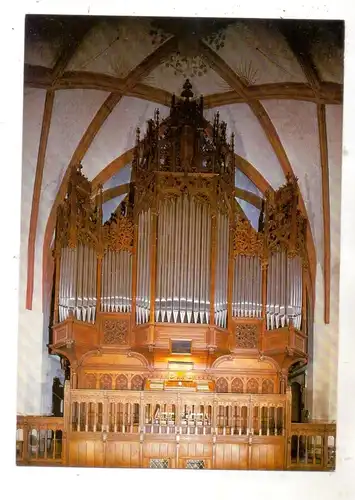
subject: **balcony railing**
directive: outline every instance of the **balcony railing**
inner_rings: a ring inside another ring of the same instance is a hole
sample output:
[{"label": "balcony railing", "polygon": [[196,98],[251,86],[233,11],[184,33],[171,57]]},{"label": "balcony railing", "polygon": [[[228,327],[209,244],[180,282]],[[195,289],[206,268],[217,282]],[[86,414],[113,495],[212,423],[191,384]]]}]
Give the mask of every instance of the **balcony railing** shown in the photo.
[{"label": "balcony railing", "polygon": [[64,444],[63,438],[64,428],[64,418],[60,417],[26,416],[17,416],[16,446],[16,461],[20,464],[37,463],[58,464],[62,463]]},{"label": "balcony railing", "polygon": [[286,419],[287,395],[253,394],[232,394],[208,393],[202,394],[166,391],[102,391],[74,389],[70,391],[69,409],[70,413],[70,423],[69,432],[105,432],[127,434],[177,434],[239,436],[253,435],[264,436],[286,436]]},{"label": "balcony railing", "polygon": [[308,423],[292,423],[290,426],[288,444],[288,468],[296,470],[335,470],[336,432],[336,423],[323,422],[325,423],[315,421]]}]

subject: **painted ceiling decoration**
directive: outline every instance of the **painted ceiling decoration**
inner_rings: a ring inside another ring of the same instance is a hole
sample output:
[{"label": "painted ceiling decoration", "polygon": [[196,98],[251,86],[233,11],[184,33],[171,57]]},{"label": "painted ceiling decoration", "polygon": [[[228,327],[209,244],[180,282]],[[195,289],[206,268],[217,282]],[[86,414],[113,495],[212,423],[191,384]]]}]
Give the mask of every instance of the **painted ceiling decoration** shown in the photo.
[{"label": "painted ceiling decoration", "polygon": [[186,79],[190,80],[193,93],[198,96],[202,95],[207,119],[218,111],[235,137],[236,160],[240,171],[237,197],[252,220],[256,220],[260,198],[268,188],[276,189],[284,183],[287,173],[298,177],[301,192],[300,208],[310,221],[307,235],[315,273],[316,265],[320,260],[324,271],[325,321],[329,320],[330,255],[331,241],[325,236],[329,228],[329,176],[335,176],[328,168],[335,168],[333,160],[328,166],[328,149],[333,151],[336,146],[327,131],[327,119],[333,106],[341,108],[343,88],[343,27],[339,24],[312,21],[181,19],[120,18],[100,17],[28,16],[26,23],[25,66],[25,105],[35,121],[43,124],[36,141],[25,140],[24,159],[32,166],[31,175],[35,177],[30,222],[28,230],[27,289],[26,307],[32,309],[32,297],[40,278],[35,278],[36,269],[40,267],[43,283],[51,277],[50,254],[56,209],[65,194],[70,168],[81,163],[88,178],[95,184],[103,183],[108,211],[123,197],[129,182],[136,127],[144,125],[158,106],[163,121],[173,94],[179,93]]}]

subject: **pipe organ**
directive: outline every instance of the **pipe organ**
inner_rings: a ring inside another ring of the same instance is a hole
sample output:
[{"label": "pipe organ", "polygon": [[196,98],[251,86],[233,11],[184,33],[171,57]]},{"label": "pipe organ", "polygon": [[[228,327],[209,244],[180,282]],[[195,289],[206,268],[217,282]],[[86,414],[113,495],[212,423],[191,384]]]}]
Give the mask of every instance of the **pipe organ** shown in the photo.
[{"label": "pipe organ", "polygon": [[[190,445],[205,446],[203,456],[212,468],[267,468],[264,462],[256,466],[252,460],[270,450],[270,468],[281,467],[285,454],[290,401],[286,386],[288,368],[295,362],[306,362],[307,343],[305,281],[307,277],[306,221],[298,209],[298,187],[296,179],[289,177],[277,191],[267,191],[259,202],[260,214],[258,231],[253,227],[236,199],[236,159],[232,137],[227,140],[227,128],[217,114],[210,124],[203,117],[203,99],[195,100],[187,80],[180,98],[173,97],[169,117],[161,123],[158,111],[149,122],[143,138],[138,129],[132,160],[132,177],[127,196],[104,224],[102,186],[94,187],[82,173],[80,166],[72,169],[65,198],[58,208],[54,248],[55,270],[54,305],[51,352],[62,356],[70,367],[70,386],[66,384],[64,407],[67,435],[66,459],[69,464],[78,464],[79,450],[96,450],[109,466],[122,465],[121,456],[130,457],[125,466],[147,466],[150,459],[157,461],[157,444],[165,461],[168,451],[177,468],[195,455]],[[96,455],[80,459],[82,464],[99,463]],[[95,441],[95,446],[80,446],[81,439],[86,443]],[[122,446],[132,452],[116,452]]]},{"label": "pipe organ", "polygon": [[231,331],[233,321],[243,319],[264,321],[265,331],[292,326],[302,329],[304,271],[307,265],[305,234],[306,222],[298,208],[298,188],[296,179],[290,178],[275,192],[267,192],[263,200],[258,230],[254,229],[240,208],[235,197],[234,181],[236,168],[233,141],[227,139],[226,125],[217,115],[211,125],[203,118],[203,99],[195,100],[187,80],[180,98],[173,98],[170,116],[161,124],[158,111],[148,123],[146,134],[142,139],[138,129],[132,165],[132,180],[129,195],[108,221],[102,224],[102,187],[92,192],[92,184],[81,174],[81,167],[74,168],[68,186],[68,194],[58,210],[55,249],[57,276],[55,305],[57,322],[64,322],[70,315],[82,322],[95,323],[98,313],[131,314],[133,325],[165,324],[208,325]]}]

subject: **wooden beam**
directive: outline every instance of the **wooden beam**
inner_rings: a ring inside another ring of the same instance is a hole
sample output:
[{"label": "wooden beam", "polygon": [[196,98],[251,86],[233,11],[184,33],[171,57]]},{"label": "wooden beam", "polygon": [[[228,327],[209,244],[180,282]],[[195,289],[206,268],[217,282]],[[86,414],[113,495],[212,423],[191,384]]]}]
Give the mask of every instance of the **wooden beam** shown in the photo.
[{"label": "wooden beam", "polygon": [[81,162],[101,127],[123,96],[131,89],[143,78],[147,75],[167,57],[172,52],[178,47],[178,38],[172,37],[163,44],[156,50],[148,56],[136,67],[130,72],[124,80],[124,84],[120,93],[111,93],[100,108],[82,137],[70,161],[65,173],[51,210],[46,227],[43,246],[43,270],[42,275],[43,283],[43,289],[45,289],[45,282],[50,279],[48,272],[50,269],[50,246],[55,225],[56,211],[60,201],[64,198],[71,168]]},{"label": "wooden beam", "polygon": [[[204,96],[204,108],[209,108],[246,102],[252,100],[288,99],[322,103],[327,104],[341,104],[343,99],[343,85],[330,82],[321,82],[318,99],[315,98],[315,94],[308,84],[302,83],[285,82],[279,83],[257,85],[248,87],[248,100],[233,90]],[[51,79],[51,71],[44,67],[25,64],[24,71],[24,84],[29,87],[58,90],[79,89],[88,89],[119,93],[123,91],[124,79],[119,78],[99,73],[79,71],[65,72],[52,86]],[[155,102],[162,105],[170,106],[172,94],[162,89],[149,86],[138,82],[133,88],[127,91],[125,95]]]},{"label": "wooden beam", "polygon": [[26,301],[26,309],[32,310],[34,282],[35,249],[37,229],[41,191],[45,161],[46,151],[47,146],[54,100],[54,92],[50,91],[47,91],[45,100],[41,131],[34,184],[33,190],[28,242],[27,263],[27,278]]},{"label": "wooden beam", "polygon": [[317,113],[320,149],[320,155],[322,174],[322,193],[323,215],[323,222],[324,266],[324,320],[327,325],[330,321],[330,286],[331,264],[331,252],[330,229],[330,207],[329,184],[328,146],[327,139],[326,114],[325,104],[321,104],[317,106]]}]

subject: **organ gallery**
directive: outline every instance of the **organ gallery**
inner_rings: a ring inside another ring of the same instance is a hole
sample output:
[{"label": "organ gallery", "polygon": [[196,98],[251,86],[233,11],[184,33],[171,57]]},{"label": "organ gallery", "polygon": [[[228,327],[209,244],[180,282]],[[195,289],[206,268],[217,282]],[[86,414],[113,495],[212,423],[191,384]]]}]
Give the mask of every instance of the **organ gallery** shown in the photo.
[{"label": "organ gallery", "polygon": [[[63,412],[64,428],[51,426],[50,438],[61,452],[66,464],[81,466],[191,468],[284,469],[290,452],[291,394],[287,384],[289,367],[296,363],[303,365],[307,360],[307,333],[311,304],[306,231],[307,221],[299,209],[299,190],[296,178],[291,177],[275,192],[267,192],[262,200],[257,228],[253,227],[237,200],[235,182],[238,165],[234,151],[234,139],[216,113],[212,124],[203,117],[203,98],[194,97],[188,79],[179,97],[173,97],[168,118],[161,121],[158,112],[148,121],[145,135],[137,129],[129,192],[108,220],[103,221],[103,191],[100,185],[95,191],[79,165],[72,168],[65,198],[58,208],[53,255],[55,266],[51,352],[60,356],[66,369]],[[314,446],[313,462],[317,465],[316,440],[310,439]],[[298,448],[305,443],[296,435]],[[39,445],[34,453],[41,453]]]}]

